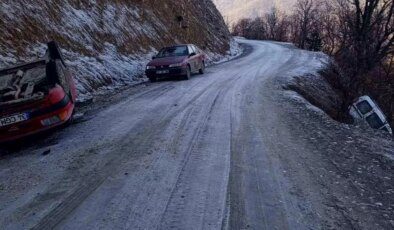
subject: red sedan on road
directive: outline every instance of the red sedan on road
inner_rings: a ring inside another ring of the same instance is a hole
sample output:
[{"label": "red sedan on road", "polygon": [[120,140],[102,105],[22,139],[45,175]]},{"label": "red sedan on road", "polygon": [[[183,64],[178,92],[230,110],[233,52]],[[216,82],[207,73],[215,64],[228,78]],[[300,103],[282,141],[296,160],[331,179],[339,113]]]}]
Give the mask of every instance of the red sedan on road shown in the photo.
[{"label": "red sedan on road", "polygon": [[147,64],[146,70],[146,74],[149,79],[154,82],[161,78],[175,77],[180,78],[186,80],[190,79],[190,78],[193,73],[197,73],[204,74],[206,61],[206,55],[199,48],[191,44],[186,45],[179,45],[168,47],[161,49],[159,53]]}]

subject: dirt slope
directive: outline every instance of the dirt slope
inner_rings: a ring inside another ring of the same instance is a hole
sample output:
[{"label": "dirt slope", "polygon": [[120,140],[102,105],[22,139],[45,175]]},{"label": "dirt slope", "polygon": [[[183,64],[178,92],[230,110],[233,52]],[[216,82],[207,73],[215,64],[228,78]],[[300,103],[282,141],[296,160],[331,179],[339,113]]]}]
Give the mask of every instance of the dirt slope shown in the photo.
[{"label": "dirt slope", "polygon": [[209,0],[204,1],[196,0],[90,0],[66,0],[62,1],[48,0],[5,0],[0,2],[0,29],[2,33],[0,40],[0,68],[8,65],[27,60],[43,54],[46,42],[53,39],[58,41],[64,49],[68,62],[72,66],[79,83],[78,87],[81,93],[92,91],[104,85],[112,85],[131,81],[136,72],[140,73],[149,57],[153,54],[152,51],[162,46],[177,43],[194,43],[203,48],[212,56],[226,53],[229,49],[230,38],[228,30],[220,14],[213,3]]}]

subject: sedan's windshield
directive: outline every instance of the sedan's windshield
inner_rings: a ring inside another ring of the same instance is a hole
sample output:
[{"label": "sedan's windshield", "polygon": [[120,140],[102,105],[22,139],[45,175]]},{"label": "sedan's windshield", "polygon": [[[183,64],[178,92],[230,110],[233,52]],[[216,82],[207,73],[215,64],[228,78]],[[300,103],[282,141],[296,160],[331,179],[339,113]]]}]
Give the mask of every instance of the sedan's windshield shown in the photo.
[{"label": "sedan's windshield", "polygon": [[173,46],[175,47],[171,47],[163,48],[156,57],[159,58],[168,57],[181,56],[185,56],[189,55],[187,46]]}]

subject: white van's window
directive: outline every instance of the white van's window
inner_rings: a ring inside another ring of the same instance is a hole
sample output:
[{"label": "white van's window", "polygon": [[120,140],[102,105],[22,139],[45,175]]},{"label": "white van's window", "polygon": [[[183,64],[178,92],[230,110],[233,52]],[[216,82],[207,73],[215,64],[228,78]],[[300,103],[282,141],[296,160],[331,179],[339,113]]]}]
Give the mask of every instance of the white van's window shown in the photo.
[{"label": "white van's window", "polygon": [[375,113],[372,114],[366,118],[367,122],[369,123],[371,127],[377,129],[378,129],[385,125],[384,124],[377,114]]},{"label": "white van's window", "polygon": [[363,101],[357,104],[357,108],[359,109],[362,114],[366,114],[372,111],[373,108],[372,107],[367,101]]}]

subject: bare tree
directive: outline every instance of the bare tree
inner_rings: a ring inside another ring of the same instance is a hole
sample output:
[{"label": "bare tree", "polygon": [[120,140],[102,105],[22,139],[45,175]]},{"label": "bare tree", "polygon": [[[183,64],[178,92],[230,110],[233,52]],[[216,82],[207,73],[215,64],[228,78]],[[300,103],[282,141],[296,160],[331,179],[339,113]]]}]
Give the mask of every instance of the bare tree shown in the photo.
[{"label": "bare tree", "polygon": [[274,8],[271,8],[270,12],[266,14],[265,18],[266,20],[266,25],[269,39],[275,40],[276,30],[279,23],[279,15],[277,8],[273,7]]},{"label": "bare tree", "polygon": [[[393,53],[394,33],[394,5],[393,0],[337,0],[339,4],[339,15],[343,39],[340,52],[342,59],[351,59],[351,65],[347,67],[351,70],[351,75],[355,77],[360,76],[376,67],[386,56]],[[357,79],[359,84],[361,79]]]},{"label": "bare tree", "polygon": [[343,88],[344,102],[343,109],[346,110],[348,105],[352,102],[354,98],[366,93],[371,94],[375,94],[376,99],[382,103],[385,110],[393,112],[393,102],[392,104],[393,92],[392,83],[389,84],[381,80],[382,71],[386,72],[385,76],[392,76],[394,70],[390,62],[390,56],[394,54],[393,46],[394,38],[394,0],[327,0],[326,6],[331,6],[329,11],[325,13],[324,21],[330,21],[324,24],[323,30],[330,43],[330,50],[335,57],[345,74],[339,79]]},{"label": "bare tree", "polygon": [[233,34],[237,36],[247,37],[249,36],[247,36],[250,30],[251,19],[250,19],[245,18],[240,20],[235,24],[234,25],[232,29]]},{"label": "bare tree", "polygon": [[259,40],[263,40],[267,39],[268,36],[267,33],[264,19],[262,17],[258,17],[251,21],[251,30],[250,38]]},{"label": "bare tree", "polygon": [[285,14],[280,11],[275,7],[273,7],[265,16],[265,26],[267,33],[267,39],[278,41],[287,41],[288,37],[289,27],[288,18]]},{"label": "bare tree", "polygon": [[339,46],[342,36],[340,35],[339,22],[336,12],[336,7],[332,4],[332,0],[327,0],[319,3],[319,6],[317,6],[317,13],[316,17],[319,18],[320,26],[319,24],[319,29],[321,32],[323,43],[323,51],[331,56],[336,54],[338,52]]},{"label": "bare tree", "polygon": [[264,17],[258,17],[254,19],[242,19],[235,24],[232,29],[233,34],[236,35],[245,37],[249,39],[269,40],[282,41],[288,41],[289,27],[288,17],[276,9],[274,7],[270,12],[264,15]]},{"label": "bare tree", "polygon": [[316,31],[317,29],[315,25],[315,24],[317,20],[316,14],[317,16],[316,4],[316,0],[298,0],[296,3],[295,7],[294,16],[295,21],[297,30],[296,30],[294,35],[296,36],[294,39],[298,46],[303,49],[306,48],[306,42],[308,38],[308,36],[312,31]]}]

